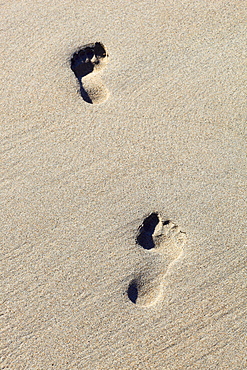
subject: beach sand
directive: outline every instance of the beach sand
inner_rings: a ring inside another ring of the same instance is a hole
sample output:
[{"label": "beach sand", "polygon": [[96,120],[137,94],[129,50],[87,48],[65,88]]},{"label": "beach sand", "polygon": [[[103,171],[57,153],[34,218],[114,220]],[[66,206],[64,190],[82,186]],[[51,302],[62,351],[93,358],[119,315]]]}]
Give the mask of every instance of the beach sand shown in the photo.
[{"label": "beach sand", "polygon": [[[48,370],[52,369],[127,370],[231,369],[240,370],[247,368],[244,336],[246,312],[246,165],[246,113],[245,90],[246,1],[172,0],[160,1],[93,1],[4,0],[2,4],[1,49],[1,245],[2,252],[1,369]],[[75,57],[73,71],[71,61]]]}]

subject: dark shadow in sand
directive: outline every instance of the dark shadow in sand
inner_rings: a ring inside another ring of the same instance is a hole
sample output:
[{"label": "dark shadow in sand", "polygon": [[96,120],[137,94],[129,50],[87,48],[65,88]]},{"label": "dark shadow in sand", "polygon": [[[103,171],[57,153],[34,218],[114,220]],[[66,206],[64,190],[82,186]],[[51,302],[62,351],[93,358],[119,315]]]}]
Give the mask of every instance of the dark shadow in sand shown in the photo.
[{"label": "dark shadow in sand", "polygon": [[157,213],[152,213],[144,220],[142,225],[139,230],[138,235],[136,239],[136,242],[145,249],[149,250],[155,247],[155,246],[152,235],[153,235],[155,228],[159,222],[159,218]]},{"label": "dark shadow in sand", "polygon": [[127,293],[130,300],[131,300],[135,305],[138,297],[138,288],[137,283],[134,279],[130,284],[128,288],[128,289]]},{"label": "dark shadow in sand", "polygon": [[[89,74],[93,72],[94,66],[100,63],[100,59],[107,57],[106,51],[104,47],[99,41],[93,44],[86,45],[82,48],[73,54],[71,61],[71,68],[79,82],[81,95],[84,100],[85,101],[92,104],[92,101],[83,87],[82,78]],[[94,57],[94,63],[91,61]]]}]

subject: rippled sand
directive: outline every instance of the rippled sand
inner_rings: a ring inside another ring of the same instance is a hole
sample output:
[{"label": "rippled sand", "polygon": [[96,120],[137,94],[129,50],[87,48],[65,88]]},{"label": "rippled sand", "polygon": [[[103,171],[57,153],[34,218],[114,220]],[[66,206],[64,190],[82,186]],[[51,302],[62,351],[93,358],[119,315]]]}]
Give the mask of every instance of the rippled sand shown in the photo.
[{"label": "rippled sand", "polygon": [[246,118],[245,85],[246,6],[244,1],[187,1],[93,1],[4,0],[2,4],[1,45],[1,198],[2,300],[1,369],[49,370],[53,369],[114,370],[245,369],[244,325],[246,314],[246,281],[244,270],[246,263]]}]

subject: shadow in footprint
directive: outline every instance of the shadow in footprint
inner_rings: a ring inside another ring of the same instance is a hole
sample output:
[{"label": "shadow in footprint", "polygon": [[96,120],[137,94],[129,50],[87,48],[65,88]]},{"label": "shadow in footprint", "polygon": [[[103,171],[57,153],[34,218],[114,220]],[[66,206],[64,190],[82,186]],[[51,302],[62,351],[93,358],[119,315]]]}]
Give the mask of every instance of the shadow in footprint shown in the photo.
[{"label": "shadow in footprint", "polygon": [[133,302],[135,305],[138,297],[138,288],[137,283],[134,279],[129,285],[127,293],[130,300],[132,302]]},{"label": "shadow in footprint", "polygon": [[85,102],[93,104],[104,101],[107,97],[107,91],[104,87],[100,79],[95,79],[95,76],[88,79],[85,86],[85,77],[93,72],[92,77],[97,72],[101,70],[106,64],[108,55],[102,43],[98,42],[94,44],[90,44],[86,45],[82,48],[73,54],[71,61],[71,68],[79,82],[81,95]]},{"label": "shadow in footprint", "polygon": [[153,238],[154,231],[156,227],[160,221],[158,215],[158,213],[151,213],[143,222],[143,223],[140,228],[136,239],[136,242],[145,249],[149,250],[155,247],[154,241]]}]

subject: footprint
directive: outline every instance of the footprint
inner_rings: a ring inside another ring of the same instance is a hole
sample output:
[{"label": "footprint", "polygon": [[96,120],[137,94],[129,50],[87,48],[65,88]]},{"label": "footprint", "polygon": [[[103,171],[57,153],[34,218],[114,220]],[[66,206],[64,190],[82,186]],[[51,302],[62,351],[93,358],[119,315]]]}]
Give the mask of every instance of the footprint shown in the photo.
[{"label": "footprint", "polygon": [[139,227],[136,239],[136,244],[148,251],[149,255],[153,258],[155,253],[156,258],[159,258],[159,264],[155,271],[149,269],[131,279],[127,290],[127,294],[131,302],[140,306],[150,306],[155,304],[162,298],[165,275],[171,263],[175,261],[182,253],[184,245],[186,241],[186,233],[182,232],[176,224],[169,220],[164,220],[156,211],[145,218],[141,226]]},{"label": "footprint", "polygon": [[87,102],[93,104],[98,104],[104,102],[108,97],[109,93],[102,80],[101,75],[102,70],[107,63],[108,59],[108,55],[106,50],[103,44],[99,42],[86,45],[74,53],[71,59],[71,68],[79,82],[80,86],[80,92],[83,99]]}]

